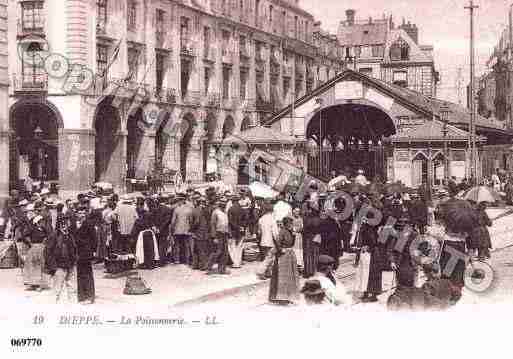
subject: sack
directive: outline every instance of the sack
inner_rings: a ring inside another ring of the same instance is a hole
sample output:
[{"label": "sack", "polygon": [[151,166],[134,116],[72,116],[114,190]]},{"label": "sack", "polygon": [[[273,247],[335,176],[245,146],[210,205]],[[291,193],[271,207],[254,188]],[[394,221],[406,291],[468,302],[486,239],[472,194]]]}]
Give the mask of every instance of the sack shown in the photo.
[{"label": "sack", "polygon": [[320,234],[316,234],[313,238],[312,240],[314,243],[321,244],[322,240],[321,236]]},{"label": "sack", "polygon": [[137,273],[137,274],[132,275],[127,277],[126,283],[125,286],[123,293],[126,295],[142,295],[151,293],[151,290],[146,284],[142,277]]}]

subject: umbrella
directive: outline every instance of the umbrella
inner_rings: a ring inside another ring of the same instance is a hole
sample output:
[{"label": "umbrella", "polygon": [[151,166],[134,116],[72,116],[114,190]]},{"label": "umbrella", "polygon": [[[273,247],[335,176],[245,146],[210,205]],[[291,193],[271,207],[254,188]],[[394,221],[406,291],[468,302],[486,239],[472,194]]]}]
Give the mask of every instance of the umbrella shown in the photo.
[{"label": "umbrella", "polygon": [[447,232],[458,233],[470,233],[478,225],[478,217],[476,212],[470,203],[466,200],[452,199],[440,204],[441,216],[445,224]]},{"label": "umbrella", "polygon": [[463,195],[463,199],[471,201],[478,203],[483,202],[488,202],[493,203],[499,200],[501,200],[501,196],[498,192],[491,188],[486,186],[477,186],[470,189]]},{"label": "umbrella", "polygon": [[366,192],[370,194],[379,194],[383,192],[384,187],[382,184],[376,183],[371,183],[366,186]]},{"label": "umbrella", "polygon": [[271,199],[276,197],[278,194],[278,192],[274,190],[269,186],[266,184],[259,182],[254,182],[249,185],[249,188],[251,192],[254,197],[267,198]]}]

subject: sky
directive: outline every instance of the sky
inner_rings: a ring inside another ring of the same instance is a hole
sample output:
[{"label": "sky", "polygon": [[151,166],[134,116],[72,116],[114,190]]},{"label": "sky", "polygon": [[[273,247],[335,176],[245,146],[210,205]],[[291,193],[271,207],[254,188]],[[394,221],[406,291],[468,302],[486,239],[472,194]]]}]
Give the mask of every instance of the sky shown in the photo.
[{"label": "sky", "polygon": [[[469,0],[333,0],[299,0],[302,7],[313,15],[318,20],[322,22],[322,28],[336,34],[340,20],[345,20],[345,9],[356,9],[356,19],[361,20],[392,15],[396,26],[402,24],[402,19],[417,24],[419,31],[419,44],[434,45],[435,65],[441,76],[437,97],[457,103],[459,100],[456,88],[456,82],[458,75],[458,69],[461,68],[463,89],[461,97],[462,104],[466,106],[466,95],[465,88],[470,78],[470,20],[469,11],[463,8],[469,4]],[[502,31],[508,24],[508,10],[513,1],[495,0],[475,0],[474,4],[480,6],[474,12],[476,67],[476,77],[488,71],[486,63],[498,42]]]}]

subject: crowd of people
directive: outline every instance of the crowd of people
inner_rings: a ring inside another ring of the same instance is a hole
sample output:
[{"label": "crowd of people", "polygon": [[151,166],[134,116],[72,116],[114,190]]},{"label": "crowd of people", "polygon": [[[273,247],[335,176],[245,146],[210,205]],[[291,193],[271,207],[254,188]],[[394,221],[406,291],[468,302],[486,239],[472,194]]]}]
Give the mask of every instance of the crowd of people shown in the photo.
[{"label": "crowd of people", "polygon": [[[440,299],[431,281],[444,281],[451,294],[445,301],[456,302],[461,294],[465,263],[459,263],[450,275],[441,271],[449,259],[442,249],[437,260],[428,261],[430,248],[420,246],[416,251],[407,250],[409,245],[426,234],[426,227],[435,220],[445,227],[443,245],[467,253],[476,253],[482,260],[489,258],[491,243],[487,227],[491,225],[483,204],[472,205],[456,198],[453,189],[432,214],[431,203],[422,188],[410,194],[399,184],[369,183],[361,170],[355,177],[343,176],[343,180],[325,192],[315,180],[309,185],[306,199],[300,203],[294,201],[290,193],[281,193],[274,199],[255,198],[250,190],[221,191],[212,186],[201,192],[192,188],[173,194],[146,192],[135,198],[128,195],[106,194],[98,186],[72,200],[60,201],[52,197],[46,188],[38,192],[20,194],[14,190],[2,213],[0,229],[5,239],[15,241],[22,262],[23,280],[27,290],[44,290],[51,277],[58,302],[66,291],[69,300],[77,299],[81,303],[94,303],[95,295],[93,264],[129,254],[134,255],[138,267],[149,270],[170,265],[183,264],[207,274],[229,275],[230,271],[242,267],[245,243],[252,242],[258,247],[261,266],[257,274],[262,279],[270,278],[269,299],[273,303],[288,304],[297,302],[302,293],[308,303],[351,304],[353,300],[344,286],[336,280],[335,273],[340,265],[340,258],[349,253],[354,256],[357,276],[354,288],[363,302],[375,302],[382,291],[382,274],[386,271],[394,271],[398,288],[413,288],[417,286],[418,272],[424,270],[431,280],[429,296]],[[340,196],[333,200],[333,192],[341,189],[349,196]],[[386,231],[390,231],[385,242],[380,239]],[[406,239],[406,245],[398,246],[396,241]],[[300,276],[306,281],[301,288]]]}]

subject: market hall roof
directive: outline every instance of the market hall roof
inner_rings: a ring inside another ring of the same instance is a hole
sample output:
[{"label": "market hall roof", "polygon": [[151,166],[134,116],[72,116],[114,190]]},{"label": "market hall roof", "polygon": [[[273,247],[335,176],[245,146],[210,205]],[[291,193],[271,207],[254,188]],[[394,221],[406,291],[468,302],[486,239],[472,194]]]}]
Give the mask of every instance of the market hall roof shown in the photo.
[{"label": "market hall roof", "polygon": [[237,135],[231,135],[222,141],[224,143],[236,143],[242,141],[249,144],[295,144],[296,138],[280,131],[277,131],[273,129],[261,126],[256,126],[241,132]]},{"label": "market hall roof", "polygon": [[[398,134],[394,135],[389,138],[390,142],[401,142],[424,141],[428,142],[449,141],[467,141],[469,138],[469,132],[448,124],[446,128],[447,133],[444,136],[444,123],[438,120],[433,120],[423,123],[422,125],[413,127],[399,132]],[[482,142],[486,141],[486,138],[482,136],[478,136],[476,140]]]},{"label": "market hall roof", "polygon": [[[442,107],[448,107],[449,111],[447,115],[448,122],[455,126],[467,129],[470,121],[470,111],[462,106],[446,101],[429,97],[410,89],[394,85],[386,82],[349,69],[345,69],[336,76],[311,92],[295,101],[293,106],[289,105],[272,115],[263,125],[271,125],[285,118],[289,118],[293,110],[297,111],[304,105],[319,97],[327,96],[328,92],[339,83],[346,81],[359,81],[369,88],[377,91],[381,94],[389,97],[399,104],[415,112],[422,114],[427,118],[434,118],[442,119]],[[490,132],[496,133],[507,136],[511,136],[504,123],[498,121],[487,119],[478,115],[476,117],[476,130],[483,133]]]}]

